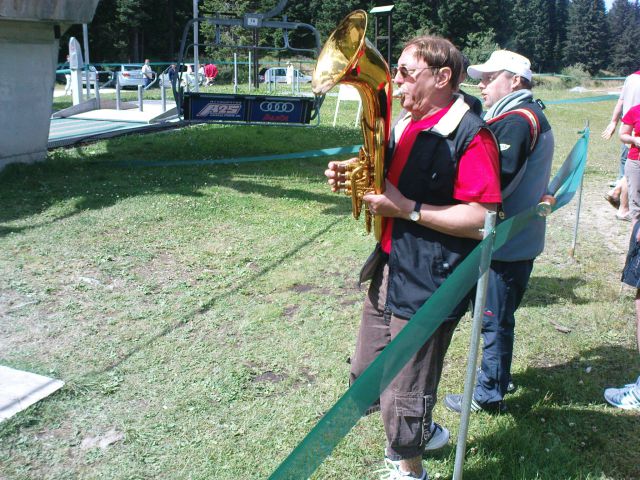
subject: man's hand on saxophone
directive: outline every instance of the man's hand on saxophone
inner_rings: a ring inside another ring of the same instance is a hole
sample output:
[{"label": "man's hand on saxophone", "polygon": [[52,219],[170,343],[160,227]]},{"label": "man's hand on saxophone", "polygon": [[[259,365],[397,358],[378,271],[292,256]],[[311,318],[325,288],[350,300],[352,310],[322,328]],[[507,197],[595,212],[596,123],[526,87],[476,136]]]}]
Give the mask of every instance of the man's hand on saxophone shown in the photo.
[{"label": "man's hand on saxophone", "polygon": [[324,173],[328,180],[328,182],[331,187],[332,192],[339,192],[344,188],[344,184],[346,180],[346,165],[359,161],[357,157],[356,157],[343,161],[333,161],[329,162],[327,168]]},{"label": "man's hand on saxophone", "polygon": [[370,212],[375,215],[380,215],[386,217],[396,217],[408,219],[415,206],[415,202],[406,197],[390,182],[386,180],[385,192],[381,194],[369,193],[363,196],[363,200],[367,205]]}]

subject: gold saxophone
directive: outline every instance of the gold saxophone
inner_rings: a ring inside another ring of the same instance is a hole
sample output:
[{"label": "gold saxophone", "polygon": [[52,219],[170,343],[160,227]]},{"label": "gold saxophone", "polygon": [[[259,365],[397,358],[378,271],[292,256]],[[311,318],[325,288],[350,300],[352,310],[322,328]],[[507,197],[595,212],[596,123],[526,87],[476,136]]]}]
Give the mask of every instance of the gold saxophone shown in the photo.
[{"label": "gold saxophone", "polygon": [[[391,102],[391,77],[389,67],[379,52],[365,36],[367,27],[367,13],[362,10],[356,10],[345,17],[332,33],[321,50],[312,78],[312,90],[316,96],[323,96],[339,82],[354,86],[361,97],[363,108],[361,124],[363,139],[363,145],[360,149],[357,162],[342,162],[345,172],[345,180],[337,185],[352,197],[352,211],[355,219],[359,218],[362,207],[362,197],[367,193],[374,192],[378,194],[384,192],[384,157],[390,134]],[[373,219],[375,238],[379,241],[382,234],[384,217],[375,215]],[[365,205],[365,227],[368,234],[371,230],[372,215]]]}]

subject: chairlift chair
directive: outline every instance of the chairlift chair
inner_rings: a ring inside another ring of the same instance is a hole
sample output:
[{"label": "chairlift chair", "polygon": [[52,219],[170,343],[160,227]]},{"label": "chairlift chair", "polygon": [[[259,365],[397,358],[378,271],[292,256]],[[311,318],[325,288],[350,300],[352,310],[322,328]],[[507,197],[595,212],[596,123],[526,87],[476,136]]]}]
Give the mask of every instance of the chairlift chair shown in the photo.
[{"label": "chairlift chair", "polygon": [[[257,13],[245,14],[243,18],[202,17],[190,19],[184,27],[177,64],[178,74],[171,85],[178,110],[179,117],[186,122],[201,123],[227,123],[253,125],[254,124],[264,125],[319,126],[319,109],[323,99],[301,96],[274,96],[254,94],[249,95],[195,92],[181,86],[182,75],[181,68],[186,57],[186,52],[196,46],[214,46],[220,48],[226,48],[260,50],[274,50],[298,52],[313,52],[317,58],[321,48],[320,35],[313,25],[296,22],[288,22],[285,16],[283,21],[269,20],[284,8],[288,0],[282,0],[273,10],[264,14]],[[249,29],[271,28],[283,30],[283,46],[258,46],[256,41],[251,45],[227,44],[222,41],[221,27],[231,27],[239,26]],[[194,25],[207,24],[215,26],[214,40],[206,44],[193,42],[189,44],[187,39]],[[299,48],[292,46],[289,40],[289,30],[301,29],[311,31],[315,38],[316,48]],[[315,125],[311,125],[312,120],[316,120]]]}]

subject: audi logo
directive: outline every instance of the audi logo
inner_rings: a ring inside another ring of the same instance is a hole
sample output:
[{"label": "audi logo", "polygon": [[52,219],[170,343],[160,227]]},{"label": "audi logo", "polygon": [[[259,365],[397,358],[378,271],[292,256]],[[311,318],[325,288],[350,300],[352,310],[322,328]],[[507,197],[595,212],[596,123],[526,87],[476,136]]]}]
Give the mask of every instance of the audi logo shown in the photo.
[{"label": "audi logo", "polygon": [[260,103],[260,107],[261,111],[265,112],[280,113],[289,113],[293,111],[295,107],[294,103],[288,102],[281,102],[265,101]]}]

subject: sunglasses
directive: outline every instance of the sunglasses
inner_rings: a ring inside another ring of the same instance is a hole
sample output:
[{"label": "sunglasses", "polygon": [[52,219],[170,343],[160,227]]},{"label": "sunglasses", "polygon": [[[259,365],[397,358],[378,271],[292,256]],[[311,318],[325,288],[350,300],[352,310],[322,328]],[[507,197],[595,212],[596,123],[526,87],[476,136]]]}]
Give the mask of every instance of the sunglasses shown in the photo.
[{"label": "sunglasses", "polygon": [[437,66],[431,66],[419,68],[408,68],[404,66],[400,66],[398,67],[394,67],[391,71],[391,75],[393,79],[399,73],[403,79],[409,77],[416,78],[412,75],[416,72],[424,70],[438,70],[443,67]]}]

